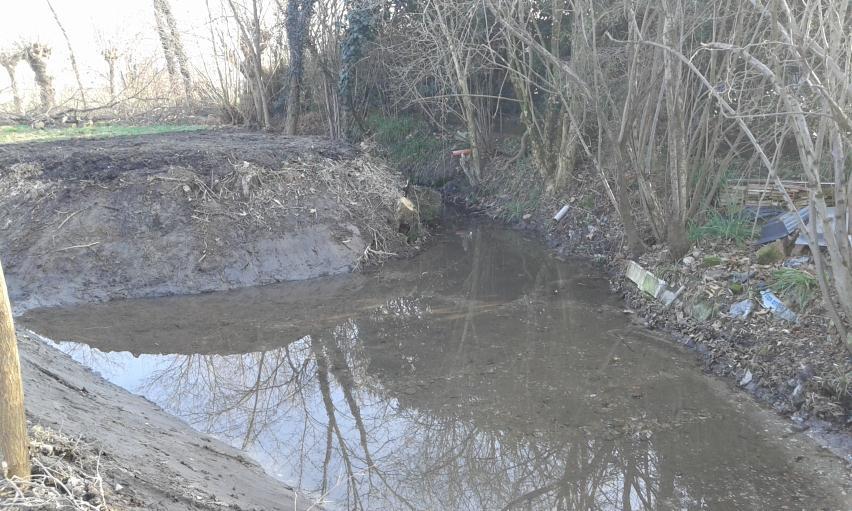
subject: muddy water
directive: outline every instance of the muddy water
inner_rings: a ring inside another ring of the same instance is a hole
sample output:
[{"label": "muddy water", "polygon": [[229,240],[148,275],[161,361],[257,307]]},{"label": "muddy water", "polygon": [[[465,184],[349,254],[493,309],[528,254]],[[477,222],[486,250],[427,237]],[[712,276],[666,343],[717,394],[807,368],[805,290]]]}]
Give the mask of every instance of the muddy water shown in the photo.
[{"label": "muddy water", "polygon": [[283,482],[312,491],[327,509],[427,510],[848,509],[852,506],[843,493],[850,483],[826,454],[700,372],[691,356],[631,324],[597,269],[585,262],[555,260],[537,244],[514,232],[477,226],[439,236],[433,246],[414,259],[387,265],[379,273],[189,297],[161,298],[29,313],[22,322],[50,338],[74,340],[60,347],[117,384],[144,395],[194,425],[248,451]]}]

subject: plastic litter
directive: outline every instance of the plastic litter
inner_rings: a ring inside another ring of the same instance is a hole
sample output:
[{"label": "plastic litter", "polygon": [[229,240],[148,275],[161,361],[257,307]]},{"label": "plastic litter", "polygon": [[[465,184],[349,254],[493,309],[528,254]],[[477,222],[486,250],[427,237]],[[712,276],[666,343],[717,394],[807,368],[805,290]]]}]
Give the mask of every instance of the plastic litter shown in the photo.
[{"label": "plastic litter", "polygon": [[785,320],[794,323],[798,323],[798,316],[784,304],[778,297],[768,290],[761,290],[762,304],[765,308],[773,312],[777,316]]},{"label": "plastic litter", "polygon": [[731,305],[729,312],[729,316],[736,318],[747,319],[751,315],[754,310],[755,305],[754,301],[750,299],[746,299],[735,303]]}]

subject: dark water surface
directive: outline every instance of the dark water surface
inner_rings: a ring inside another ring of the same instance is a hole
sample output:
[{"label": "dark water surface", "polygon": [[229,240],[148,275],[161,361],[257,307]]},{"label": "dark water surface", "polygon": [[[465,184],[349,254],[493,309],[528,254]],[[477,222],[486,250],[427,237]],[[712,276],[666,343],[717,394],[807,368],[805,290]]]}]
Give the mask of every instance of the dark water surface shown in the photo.
[{"label": "dark water surface", "polygon": [[142,394],[197,427],[247,450],[273,474],[324,499],[326,509],[413,510],[630,510],[849,509],[849,501],[808,464],[823,453],[801,456],[791,448],[808,442],[795,434],[783,437],[748,400],[733,396],[718,382],[702,375],[692,356],[630,323],[598,270],[584,261],[556,261],[539,244],[513,232],[490,227],[475,227],[439,236],[433,246],[414,259],[390,263],[375,275],[356,275],[207,295],[126,301],[68,309],[32,311],[21,322],[49,338],[74,340],[60,347],[119,385]]}]

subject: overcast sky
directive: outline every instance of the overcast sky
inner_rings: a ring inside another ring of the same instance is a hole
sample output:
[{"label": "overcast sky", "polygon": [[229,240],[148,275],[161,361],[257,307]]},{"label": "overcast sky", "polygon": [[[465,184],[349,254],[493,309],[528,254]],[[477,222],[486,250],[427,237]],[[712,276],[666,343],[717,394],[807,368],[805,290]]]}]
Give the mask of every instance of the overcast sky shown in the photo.
[{"label": "overcast sky", "polygon": [[[160,55],[151,0],[51,0],[70,38],[86,85],[105,79],[106,66],[99,53],[107,42],[125,52],[131,50],[138,56]],[[0,50],[18,42],[37,40],[50,45],[53,50],[49,66],[56,79],[57,88],[68,87],[71,79],[67,46],[48,8],[46,0],[3,0],[4,10],[0,20]],[[206,33],[207,13],[204,0],[170,0],[189,55],[198,55],[205,42],[192,35]],[[26,65],[20,65],[17,70],[20,87],[29,89],[33,87],[32,76]],[[6,73],[0,69],[0,103],[7,100],[9,82]]]}]

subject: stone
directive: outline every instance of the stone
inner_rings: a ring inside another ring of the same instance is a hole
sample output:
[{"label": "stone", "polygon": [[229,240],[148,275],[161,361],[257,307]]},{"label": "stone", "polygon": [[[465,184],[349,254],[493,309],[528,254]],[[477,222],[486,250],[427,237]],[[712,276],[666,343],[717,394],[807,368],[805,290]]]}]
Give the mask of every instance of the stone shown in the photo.
[{"label": "stone", "polygon": [[532,215],[528,213],[522,216],[522,220],[527,221],[531,219],[532,217]]}]

